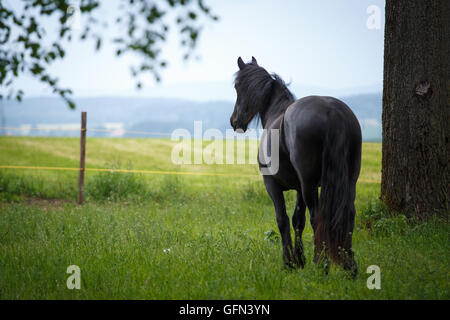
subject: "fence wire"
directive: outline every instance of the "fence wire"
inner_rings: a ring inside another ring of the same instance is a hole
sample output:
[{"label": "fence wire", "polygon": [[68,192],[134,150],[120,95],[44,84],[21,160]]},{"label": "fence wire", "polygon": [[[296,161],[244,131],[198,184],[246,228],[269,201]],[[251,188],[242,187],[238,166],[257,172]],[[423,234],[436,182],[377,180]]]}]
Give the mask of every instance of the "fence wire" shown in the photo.
[{"label": "fence wire", "polygon": [[[123,173],[132,173],[151,174],[174,175],[206,176],[234,177],[243,177],[258,178],[262,176],[258,174],[241,174],[223,173],[201,172],[177,171],[148,170],[121,169],[97,168],[85,168],[84,171],[98,172]],[[0,165],[0,169],[25,169],[44,170],[67,171],[79,171],[84,170],[81,168],[59,167],[37,166],[22,166],[4,165]],[[364,179],[358,179],[358,182],[369,183],[380,183],[380,180]]]},{"label": "fence wire", "polygon": [[[160,132],[142,131],[138,131],[118,129],[86,129],[86,132],[107,133],[115,133],[119,130],[123,135],[127,134],[144,135],[149,135],[166,136],[170,137],[172,133]],[[44,128],[12,127],[0,127],[0,130],[8,131],[53,131],[74,132],[79,132],[81,128]]]}]

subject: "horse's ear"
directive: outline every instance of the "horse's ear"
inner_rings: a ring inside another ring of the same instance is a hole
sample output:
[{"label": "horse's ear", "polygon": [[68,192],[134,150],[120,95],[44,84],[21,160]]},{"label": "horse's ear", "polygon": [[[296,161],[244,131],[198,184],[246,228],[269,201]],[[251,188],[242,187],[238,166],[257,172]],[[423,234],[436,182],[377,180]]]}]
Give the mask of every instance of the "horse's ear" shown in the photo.
[{"label": "horse's ear", "polygon": [[256,61],[255,57],[252,56],[252,63],[256,65],[258,65],[257,63],[257,59]]},{"label": "horse's ear", "polygon": [[242,70],[245,66],[246,65],[243,61],[241,57],[239,57],[237,61],[239,68]]}]

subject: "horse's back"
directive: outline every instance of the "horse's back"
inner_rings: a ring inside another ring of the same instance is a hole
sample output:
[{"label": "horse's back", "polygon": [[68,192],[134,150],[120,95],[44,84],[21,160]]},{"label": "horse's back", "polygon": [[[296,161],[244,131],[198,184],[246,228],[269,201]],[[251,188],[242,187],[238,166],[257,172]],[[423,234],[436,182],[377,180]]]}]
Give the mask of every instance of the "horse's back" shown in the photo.
[{"label": "horse's back", "polygon": [[356,167],[359,174],[358,154],[360,162],[361,144],[361,131],[358,120],[349,107],[343,102],[336,98],[325,96],[307,96],[296,101],[289,106],[284,115],[284,135],[286,147],[289,151],[291,161],[294,166],[298,166],[299,171],[310,173],[309,179],[316,181],[320,180],[323,149],[326,145],[326,139],[331,135],[337,140],[344,141],[349,147],[350,159],[354,164],[351,166]]},{"label": "horse's back", "polygon": [[284,125],[286,129],[286,134],[292,138],[297,135],[301,135],[305,139],[311,139],[317,142],[321,142],[326,135],[330,130],[332,134],[340,134],[350,139],[360,137],[361,131],[357,118],[348,106],[340,100],[332,97],[324,96],[307,96],[296,101],[289,106],[284,115]]},{"label": "horse's back", "polygon": [[[297,128],[311,129],[315,132],[329,129],[330,124],[332,126],[334,122],[341,121],[341,124],[346,125],[349,134],[355,133],[353,131],[360,131],[358,120],[349,107],[342,101],[336,98],[327,96],[307,96],[296,101],[289,106],[285,113],[285,121],[290,125],[296,125]],[[316,127],[318,125],[323,125],[320,128]]]}]

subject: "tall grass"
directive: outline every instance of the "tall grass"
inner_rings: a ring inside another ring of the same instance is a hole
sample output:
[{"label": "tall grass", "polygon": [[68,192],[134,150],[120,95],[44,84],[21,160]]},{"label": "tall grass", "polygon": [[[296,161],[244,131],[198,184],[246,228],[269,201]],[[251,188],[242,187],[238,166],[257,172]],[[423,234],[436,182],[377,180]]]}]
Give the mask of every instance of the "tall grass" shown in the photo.
[{"label": "tall grass", "polygon": [[[149,191],[147,185],[139,174],[123,172],[117,172],[113,171],[122,169],[120,161],[104,166],[112,171],[98,172],[87,181],[86,194],[87,199],[92,200],[120,200],[133,198],[136,199],[148,197]],[[133,169],[132,164],[128,163],[126,169],[131,170]]]},{"label": "tall grass", "polygon": [[25,197],[47,198],[70,199],[75,199],[77,192],[75,180],[71,183],[67,183],[67,181],[58,180],[54,181],[48,181],[44,175],[37,174],[27,175],[23,174],[21,175],[10,172],[6,170],[0,170],[0,201],[23,201]]},{"label": "tall grass", "polygon": [[37,178],[32,180],[28,179],[8,173],[4,170],[0,170],[0,199],[3,201],[11,201],[20,199],[24,195],[41,197],[44,183],[42,179]]}]

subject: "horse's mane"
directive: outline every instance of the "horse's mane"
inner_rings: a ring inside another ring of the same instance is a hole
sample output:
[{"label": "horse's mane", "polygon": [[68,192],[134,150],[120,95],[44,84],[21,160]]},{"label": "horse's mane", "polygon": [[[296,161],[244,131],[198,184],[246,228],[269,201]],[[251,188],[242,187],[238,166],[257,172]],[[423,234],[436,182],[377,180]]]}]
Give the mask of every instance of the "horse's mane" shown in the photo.
[{"label": "horse's mane", "polygon": [[275,73],[270,74],[263,68],[250,62],[247,66],[236,73],[234,82],[239,88],[239,94],[244,101],[242,102],[245,104],[247,112],[256,114],[257,119],[266,112],[266,108],[270,105],[277,105],[277,108],[284,108],[295,100],[295,96],[291,92],[285,82]]},{"label": "horse's mane", "polygon": [[282,90],[282,94],[278,96],[279,101],[277,102],[282,102],[282,100],[287,100],[290,102],[291,102],[297,99],[296,98],[294,94],[288,89],[289,84],[286,84],[277,74],[273,73],[271,75],[280,89]]}]

